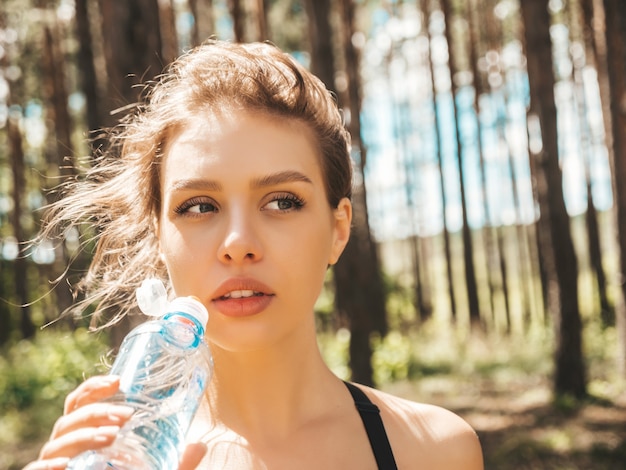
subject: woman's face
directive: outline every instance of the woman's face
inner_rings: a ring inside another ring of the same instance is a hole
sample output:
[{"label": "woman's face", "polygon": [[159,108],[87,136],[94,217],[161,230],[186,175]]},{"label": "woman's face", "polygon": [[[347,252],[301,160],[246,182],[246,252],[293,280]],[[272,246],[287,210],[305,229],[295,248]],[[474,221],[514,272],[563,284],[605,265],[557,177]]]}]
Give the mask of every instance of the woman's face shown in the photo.
[{"label": "woman's face", "polygon": [[311,132],[304,124],[263,114],[237,111],[199,116],[172,140],[165,153],[161,175],[162,204],[159,228],[160,248],[176,295],[196,295],[207,308],[210,316],[207,334],[210,341],[226,350],[251,350],[301,334],[310,334],[313,323],[312,309],[321,289],[327,266],[336,262],[349,237],[351,210],[349,200],[343,199],[336,210],[328,205],[318,155]]}]

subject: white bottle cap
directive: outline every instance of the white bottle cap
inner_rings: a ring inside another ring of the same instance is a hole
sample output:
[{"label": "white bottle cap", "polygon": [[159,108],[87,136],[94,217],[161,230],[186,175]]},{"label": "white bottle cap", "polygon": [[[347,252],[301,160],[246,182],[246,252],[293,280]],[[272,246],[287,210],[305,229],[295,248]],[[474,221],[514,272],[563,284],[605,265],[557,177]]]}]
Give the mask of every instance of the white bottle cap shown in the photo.
[{"label": "white bottle cap", "polygon": [[205,329],[208,321],[209,315],[207,310],[201,302],[196,297],[177,297],[169,305],[167,309],[169,313],[181,312],[192,316],[198,320]]},{"label": "white bottle cap", "polygon": [[141,285],[136,291],[136,300],[141,311],[146,315],[158,317],[164,315],[167,311],[168,302],[167,301],[167,294],[164,284],[158,279],[150,278],[144,280]]}]

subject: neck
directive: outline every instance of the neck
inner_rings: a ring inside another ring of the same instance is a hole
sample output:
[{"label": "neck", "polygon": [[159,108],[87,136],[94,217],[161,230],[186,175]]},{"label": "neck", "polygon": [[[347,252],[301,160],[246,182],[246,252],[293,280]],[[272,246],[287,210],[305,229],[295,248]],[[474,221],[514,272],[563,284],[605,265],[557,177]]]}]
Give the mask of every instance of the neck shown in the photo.
[{"label": "neck", "polygon": [[309,335],[287,338],[262,350],[242,352],[231,352],[212,345],[215,367],[214,378],[209,386],[208,397],[212,417],[216,425],[222,424],[241,435],[273,437],[288,435],[304,423],[328,409],[328,392],[340,382],[323,362],[313,330]]}]

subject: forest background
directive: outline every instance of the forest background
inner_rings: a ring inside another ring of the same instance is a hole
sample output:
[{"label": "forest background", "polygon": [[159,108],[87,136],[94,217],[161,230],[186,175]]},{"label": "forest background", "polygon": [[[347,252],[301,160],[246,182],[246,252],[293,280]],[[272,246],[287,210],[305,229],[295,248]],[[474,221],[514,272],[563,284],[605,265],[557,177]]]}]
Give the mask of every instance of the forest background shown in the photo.
[{"label": "forest background", "polygon": [[1,0],[0,11],[0,468],[15,469],[34,458],[62,409],[63,398],[83,377],[105,371],[106,358],[133,324],[132,319],[106,332],[89,332],[90,315],[57,317],[75,302],[72,289],[88,265],[93,247],[86,233],[70,230],[55,239],[28,243],[37,234],[43,206],[59,196],[52,189],[67,179],[80,178],[104,141],[102,132],[141,101],[141,85],[157,76],[175,56],[210,37],[243,42],[267,39],[289,52],[318,75],[336,95],[352,136],[355,165],[355,227],[345,255],[330,275],[316,309],[320,342],[328,363],[342,377],[377,386],[412,399],[439,404],[457,411],[475,427],[483,444],[487,468],[623,469],[626,453],[626,182],[626,4],[618,0],[450,0],[376,1],[361,0]]}]

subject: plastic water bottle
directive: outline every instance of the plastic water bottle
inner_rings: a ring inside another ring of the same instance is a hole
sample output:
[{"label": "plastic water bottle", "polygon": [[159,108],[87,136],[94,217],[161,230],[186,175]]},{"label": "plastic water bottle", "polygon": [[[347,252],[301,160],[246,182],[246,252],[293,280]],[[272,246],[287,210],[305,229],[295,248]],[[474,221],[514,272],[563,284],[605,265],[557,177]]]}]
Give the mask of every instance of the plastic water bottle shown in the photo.
[{"label": "plastic water bottle", "polygon": [[112,445],[103,449],[84,452],[70,461],[66,468],[76,470],[88,469],[153,470],[177,469],[186,435],[212,373],[212,361],[209,350],[203,339],[208,314],[202,303],[191,297],[178,297],[167,306],[164,286],[159,281],[147,280],[137,292],[137,298],[143,313],[157,314],[167,311],[161,319],[148,321],[132,330],[124,340],[110,373],[120,376],[120,390],[110,401],[135,408],[135,413],[121,429]]}]

